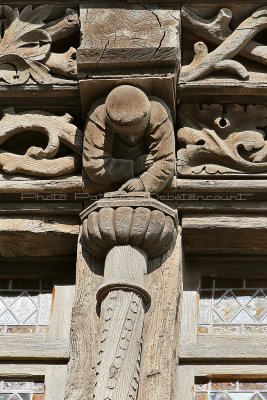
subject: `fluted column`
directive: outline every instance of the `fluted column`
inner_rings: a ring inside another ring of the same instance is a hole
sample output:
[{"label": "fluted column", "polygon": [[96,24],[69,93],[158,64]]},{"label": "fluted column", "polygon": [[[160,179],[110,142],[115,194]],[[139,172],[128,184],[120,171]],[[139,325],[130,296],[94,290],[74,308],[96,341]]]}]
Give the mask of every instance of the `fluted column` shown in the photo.
[{"label": "fluted column", "polygon": [[83,245],[96,257],[105,257],[104,280],[97,293],[97,299],[101,304],[101,330],[99,348],[99,356],[96,368],[97,376],[94,396],[95,400],[117,400],[136,399],[138,394],[140,363],[142,347],[142,332],[146,307],[150,302],[150,296],[146,284],[148,258],[154,258],[164,254],[169,248],[175,235],[176,229],[176,213],[171,209],[148,197],[139,197],[126,195],[119,198],[104,199],[95,203],[82,213],[83,225]]}]

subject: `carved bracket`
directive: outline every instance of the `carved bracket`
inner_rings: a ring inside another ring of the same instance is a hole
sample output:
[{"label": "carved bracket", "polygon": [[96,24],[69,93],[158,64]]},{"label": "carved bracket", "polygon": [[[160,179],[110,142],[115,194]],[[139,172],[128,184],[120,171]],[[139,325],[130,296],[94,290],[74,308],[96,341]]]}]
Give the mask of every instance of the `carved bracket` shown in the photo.
[{"label": "carved bracket", "polygon": [[96,370],[97,375],[94,399],[99,400],[119,400],[131,398],[136,400],[138,391],[143,324],[146,305],[150,302],[150,296],[145,284],[148,258],[153,258],[165,254],[170,247],[176,233],[177,216],[175,211],[150,198],[144,192],[131,197],[127,197],[118,193],[116,197],[105,198],[95,203],[83,212],[81,216],[83,222],[82,239],[85,248],[94,255],[101,258],[105,257],[104,283],[99,289],[97,294],[98,302],[102,301],[101,312],[101,338],[99,348],[99,358]]}]

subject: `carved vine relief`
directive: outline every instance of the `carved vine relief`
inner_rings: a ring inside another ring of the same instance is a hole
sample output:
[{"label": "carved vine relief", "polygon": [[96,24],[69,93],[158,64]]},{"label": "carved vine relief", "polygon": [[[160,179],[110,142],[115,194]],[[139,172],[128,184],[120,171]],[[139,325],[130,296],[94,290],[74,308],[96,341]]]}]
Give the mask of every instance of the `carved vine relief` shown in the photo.
[{"label": "carved vine relief", "polygon": [[33,9],[31,5],[28,5],[20,11],[16,8],[12,8],[6,5],[1,7],[3,17],[1,22],[4,27],[3,35],[0,42],[0,77],[3,82],[10,84],[24,84],[31,79],[40,84],[45,84],[52,83],[51,73],[66,78],[76,78],[77,74],[75,56],[77,50],[71,46],[66,53],[56,53],[51,51],[52,44],[71,35],[75,32],[79,30],[79,22],[77,12],[71,9],[66,10],[65,16],[57,20],[46,22],[53,8],[51,5],[42,5]]},{"label": "carved vine relief", "polygon": [[178,173],[185,175],[192,174],[200,175],[198,174],[261,173],[267,173],[267,143],[266,139],[267,125],[267,108],[263,106],[257,105],[242,106],[235,104],[228,105],[224,107],[218,104],[204,105],[195,105],[184,104],[179,107],[179,122],[182,127],[178,132],[178,139],[180,148],[177,153],[178,163]]},{"label": "carved vine relief", "polygon": [[182,8],[182,20],[183,26],[189,29],[189,30],[205,40],[219,46],[209,53],[207,45],[203,42],[199,42],[195,43],[194,48],[195,55],[191,64],[183,67],[181,71],[181,81],[194,81],[209,76],[212,72],[222,70],[230,72],[235,75],[236,78],[245,80],[249,79],[250,74],[246,67],[239,61],[233,59],[235,56],[240,55],[245,58],[267,66],[267,46],[252,40],[259,32],[267,28],[267,5],[255,11],[232,31],[229,25],[232,19],[232,11],[227,8],[221,9],[216,17],[212,19],[203,19],[190,10],[185,7]]},{"label": "carved vine relief", "polygon": [[127,85],[122,85],[112,90],[106,99],[99,100],[90,110],[85,130],[83,158],[84,169],[90,181],[89,190],[102,192],[106,191],[119,190],[127,192],[144,191],[157,193],[163,189],[174,175],[175,167],[175,154],[174,131],[169,109],[163,101],[156,97],[147,97],[143,91],[135,87]]},{"label": "carved vine relief", "polygon": [[[46,112],[38,111],[34,111],[15,113],[14,108],[4,110],[4,114],[0,121],[0,169],[8,174],[17,174],[38,177],[49,177],[62,176],[70,174],[81,169],[81,162],[83,133],[76,126],[72,124],[72,118],[67,114],[60,116],[56,116]],[[28,146],[29,142],[36,145]],[[42,137],[47,139],[42,141]]]}]

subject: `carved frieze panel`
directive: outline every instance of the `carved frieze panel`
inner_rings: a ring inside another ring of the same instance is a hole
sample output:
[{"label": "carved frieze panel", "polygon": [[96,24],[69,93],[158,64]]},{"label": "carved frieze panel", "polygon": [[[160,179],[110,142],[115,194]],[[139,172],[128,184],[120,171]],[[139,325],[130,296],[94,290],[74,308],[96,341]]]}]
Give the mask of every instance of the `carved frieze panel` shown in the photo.
[{"label": "carved frieze panel", "polygon": [[[79,31],[79,25],[78,12],[69,8],[65,9],[65,14],[55,17],[53,11],[54,7],[50,4],[35,7],[28,5],[19,9],[6,5],[0,6],[0,16],[2,27],[2,36],[0,44],[0,84],[20,85],[28,83],[48,84],[77,79],[76,56],[76,48],[67,44],[70,37]],[[57,47],[58,42],[60,44],[59,48],[66,48],[66,51],[54,51]]]},{"label": "carved frieze panel", "polygon": [[0,172],[10,175],[17,175],[37,177],[55,177],[68,175],[81,170],[82,146],[83,132],[76,127],[72,122],[72,117],[67,114],[61,116],[53,115],[47,112],[39,111],[32,111],[16,113],[13,108],[2,110],[3,115],[0,121]]},{"label": "carved frieze panel", "polygon": [[81,20],[82,42],[77,55],[79,75],[83,78],[97,74],[125,75],[127,69],[131,75],[134,67],[140,70],[150,67],[148,74],[155,73],[159,67],[178,71],[180,60],[180,11],[178,6],[171,9],[150,4],[133,2],[114,3],[112,8],[109,3],[90,3],[81,4]]},{"label": "carved frieze panel", "polygon": [[265,30],[267,26],[267,7],[263,4],[247,4],[239,5],[227,2],[224,6],[216,5],[187,5],[182,7],[181,14],[183,30],[183,65],[180,76],[180,83],[206,82],[207,85],[229,85],[238,82],[244,85],[259,85],[259,82],[267,83],[266,65],[267,61],[267,46]]},{"label": "carved frieze panel", "polygon": [[179,123],[181,127],[178,132],[178,137],[179,149],[177,154],[178,164],[178,173],[182,175],[191,175],[198,176],[203,175],[256,174],[258,175],[267,174],[267,144],[266,140],[267,124],[267,108],[260,105],[254,105],[244,106],[236,104],[225,105],[213,104],[209,105],[183,104],[179,106],[178,113]]}]

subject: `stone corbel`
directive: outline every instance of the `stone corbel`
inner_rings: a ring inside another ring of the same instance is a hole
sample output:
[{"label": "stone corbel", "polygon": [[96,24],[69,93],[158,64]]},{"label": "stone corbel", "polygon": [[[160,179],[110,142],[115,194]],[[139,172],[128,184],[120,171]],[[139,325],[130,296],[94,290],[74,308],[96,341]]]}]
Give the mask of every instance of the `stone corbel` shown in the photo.
[{"label": "stone corbel", "polygon": [[97,376],[94,397],[97,400],[109,399],[120,400],[131,398],[136,399],[138,395],[140,363],[142,348],[142,335],[145,311],[150,302],[149,290],[146,286],[146,280],[148,260],[161,256],[168,251],[176,235],[177,221],[177,213],[165,205],[149,197],[149,193],[121,194],[115,192],[106,196],[89,207],[81,214],[83,227],[82,232],[82,244],[89,253],[99,258],[105,258],[104,281],[98,290],[97,295],[98,302],[101,303],[101,330],[99,348],[99,357],[96,368]]}]

